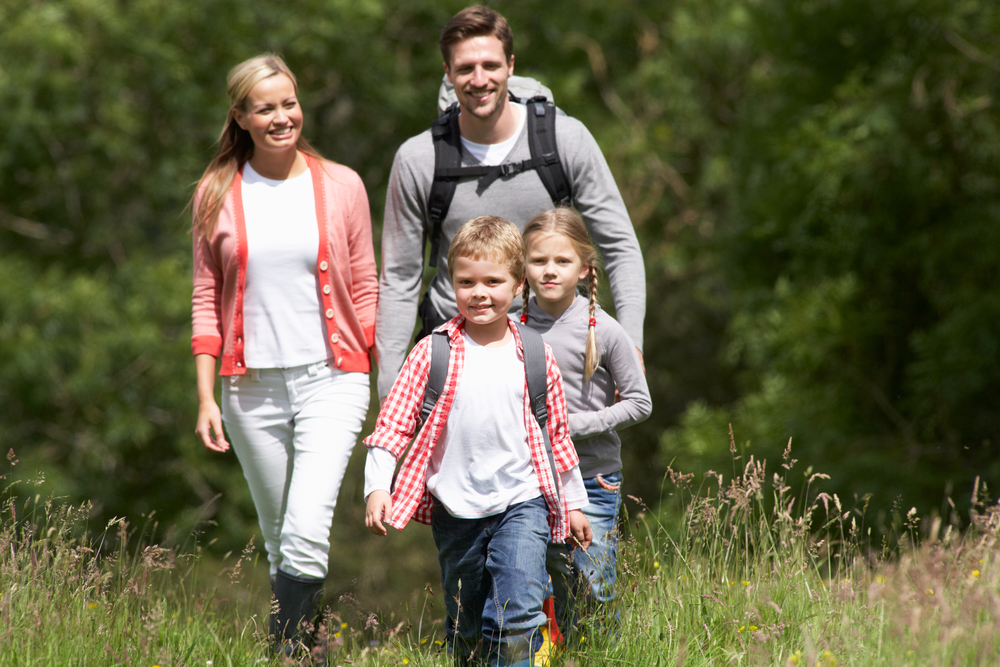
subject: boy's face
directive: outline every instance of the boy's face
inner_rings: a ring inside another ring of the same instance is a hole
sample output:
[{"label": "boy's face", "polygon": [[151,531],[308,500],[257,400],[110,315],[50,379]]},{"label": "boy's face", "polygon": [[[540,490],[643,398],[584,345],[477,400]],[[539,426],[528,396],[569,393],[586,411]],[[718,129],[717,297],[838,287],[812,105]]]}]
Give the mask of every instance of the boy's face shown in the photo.
[{"label": "boy's face", "polygon": [[452,268],[452,281],[456,296],[456,304],[460,313],[467,319],[466,327],[505,330],[507,326],[507,314],[515,296],[522,294],[523,282],[516,282],[505,264],[499,263],[492,259],[475,259],[467,257],[455,257]]}]

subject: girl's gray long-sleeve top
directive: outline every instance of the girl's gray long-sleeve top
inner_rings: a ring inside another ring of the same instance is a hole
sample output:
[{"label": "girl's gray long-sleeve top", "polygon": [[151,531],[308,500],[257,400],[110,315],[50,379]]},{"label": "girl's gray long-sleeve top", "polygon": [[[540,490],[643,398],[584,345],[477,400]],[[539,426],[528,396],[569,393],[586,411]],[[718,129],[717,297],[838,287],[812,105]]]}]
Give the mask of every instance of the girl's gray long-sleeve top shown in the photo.
[{"label": "girl's gray long-sleeve top", "polygon": [[[615,430],[643,421],[650,415],[652,406],[648,387],[636,347],[617,321],[598,307],[595,314],[597,342],[600,355],[599,365],[589,382],[584,380],[585,353],[589,319],[589,304],[587,299],[578,295],[570,306],[559,318],[553,318],[539,307],[534,297],[530,299],[527,324],[541,333],[545,342],[550,346],[562,374],[569,415],[570,434],[580,459],[580,469],[584,479],[621,470],[621,442]],[[615,402],[616,387],[621,398],[620,402]]]}]

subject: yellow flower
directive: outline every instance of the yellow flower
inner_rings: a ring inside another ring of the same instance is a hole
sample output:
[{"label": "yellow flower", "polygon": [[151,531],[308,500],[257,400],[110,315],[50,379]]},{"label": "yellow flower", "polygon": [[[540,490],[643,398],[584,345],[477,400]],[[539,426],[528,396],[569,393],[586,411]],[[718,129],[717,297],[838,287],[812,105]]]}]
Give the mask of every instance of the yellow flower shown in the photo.
[{"label": "yellow flower", "polygon": [[980,573],[981,572],[977,569],[974,569],[971,574],[972,574],[973,577],[979,577]]},{"label": "yellow flower", "polygon": [[789,663],[792,665],[799,665],[801,662],[801,651],[796,651],[789,659]]},{"label": "yellow flower", "polygon": [[875,577],[876,584],[877,583],[883,584],[887,581],[884,575],[879,575]]},{"label": "yellow flower", "polygon": [[654,569],[658,569],[659,567],[660,566],[658,561],[654,561],[653,566]]},{"label": "yellow flower", "polygon": [[837,660],[829,650],[825,650],[820,655],[820,659],[824,665],[831,667],[837,664]]},{"label": "yellow flower", "polygon": [[438,646],[442,646],[444,642],[442,641],[444,640],[435,640],[434,644]]},{"label": "yellow flower", "polygon": [[745,626],[741,626],[738,631],[740,633],[742,633],[746,628]]},{"label": "yellow flower", "polygon": [[93,602],[89,602],[87,606],[88,609],[94,609],[98,606],[97,603]]},{"label": "yellow flower", "polygon": [[735,582],[729,582],[728,586],[729,585],[731,587],[735,585]]},{"label": "yellow flower", "polygon": [[409,662],[409,660],[408,659],[404,657],[402,660],[403,665],[404,664],[408,664]]},{"label": "yellow flower", "polygon": [[750,584],[750,582],[748,581],[742,581],[742,584],[745,586],[749,586]]},{"label": "yellow flower", "polygon": [[343,621],[340,627],[342,628],[340,629],[345,629],[348,627],[348,623],[344,622]]},{"label": "yellow flower", "polygon": [[749,626],[750,631],[755,631],[758,629],[757,626],[750,625],[752,626]]},{"label": "yellow flower", "polygon": [[586,636],[581,636],[579,643],[582,644],[586,642],[587,638]]},{"label": "yellow flower", "polygon": [[934,589],[932,588],[928,588],[927,590],[926,588],[926,593],[929,595],[934,595]]},{"label": "yellow flower", "polygon": [[429,638],[425,637],[421,639],[420,644],[422,645],[427,643]]}]

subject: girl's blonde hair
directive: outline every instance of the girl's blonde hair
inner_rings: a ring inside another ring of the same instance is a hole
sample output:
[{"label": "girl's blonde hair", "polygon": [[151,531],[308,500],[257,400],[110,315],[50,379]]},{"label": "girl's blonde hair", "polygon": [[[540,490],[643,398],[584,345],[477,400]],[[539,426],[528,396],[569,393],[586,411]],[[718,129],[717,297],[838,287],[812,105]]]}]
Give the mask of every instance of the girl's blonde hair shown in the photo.
[{"label": "girl's blonde hair", "polygon": [[[238,64],[229,72],[227,82],[230,105],[226,121],[219,139],[217,152],[198,182],[192,201],[194,210],[193,225],[202,237],[211,236],[227,195],[237,174],[254,153],[254,144],[249,132],[241,128],[235,118],[236,110],[246,111],[247,96],[261,80],[281,74],[289,77],[297,94],[297,79],[281,57],[272,53],[265,53]],[[300,135],[296,148],[305,154],[321,160],[322,156]]]},{"label": "girl's blonde hair", "polygon": [[[559,234],[569,240],[584,266],[588,269],[589,305],[589,322],[585,358],[585,381],[589,381],[599,364],[600,356],[596,336],[596,320],[599,256],[591,241],[583,220],[575,210],[565,207],[561,207],[540,213],[529,220],[524,229],[522,236],[525,256],[527,257],[533,238],[546,234]],[[529,284],[524,284],[523,298],[522,323],[526,323],[529,304]]]}]

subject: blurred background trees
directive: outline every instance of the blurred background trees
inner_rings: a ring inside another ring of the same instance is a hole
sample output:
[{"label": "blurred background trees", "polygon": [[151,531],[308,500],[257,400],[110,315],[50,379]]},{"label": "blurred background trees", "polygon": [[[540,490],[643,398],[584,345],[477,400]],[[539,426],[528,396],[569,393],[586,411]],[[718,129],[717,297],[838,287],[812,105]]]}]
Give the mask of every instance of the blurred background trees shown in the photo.
[{"label": "blurred background trees", "polygon": [[[950,513],[949,496],[962,511],[976,476],[997,483],[1000,370],[1000,201],[997,91],[1000,83],[1000,7],[984,0],[616,0],[493,2],[515,27],[516,73],[535,76],[550,86],[560,107],[588,124],[613,168],[646,253],[648,297],[645,358],[656,410],[650,420],[624,433],[627,490],[655,506],[667,464],[684,471],[731,470],[727,424],[732,423],[741,455],[777,461],[790,436],[795,458],[833,477],[826,487],[850,504],[869,498],[873,524],[890,522],[893,503]],[[163,540],[184,540],[196,526],[215,551],[240,550],[257,528],[236,458],[205,453],[192,435],[196,408],[189,347],[190,253],[188,201],[226,115],[225,76],[231,65],[267,49],[283,53],[298,76],[308,136],[328,157],[357,169],[368,187],[378,238],[389,167],[398,144],[430,124],[442,71],[436,43],[441,26],[464,2],[308,0],[274,6],[211,0],[196,3],[160,0],[0,0],[0,447],[15,452],[21,474],[40,470],[49,493],[95,503],[95,518],[157,516]],[[336,557],[362,588],[384,590],[398,581],[378,566],[386,545],[364,537],[360,494],[363,451],[359,447],[341,497],[333,538],[352,547]],[[391,566],[434,579],[433,551],[419,547]],[[428,538],[417,528],[393,539],[420,547]]]}]

